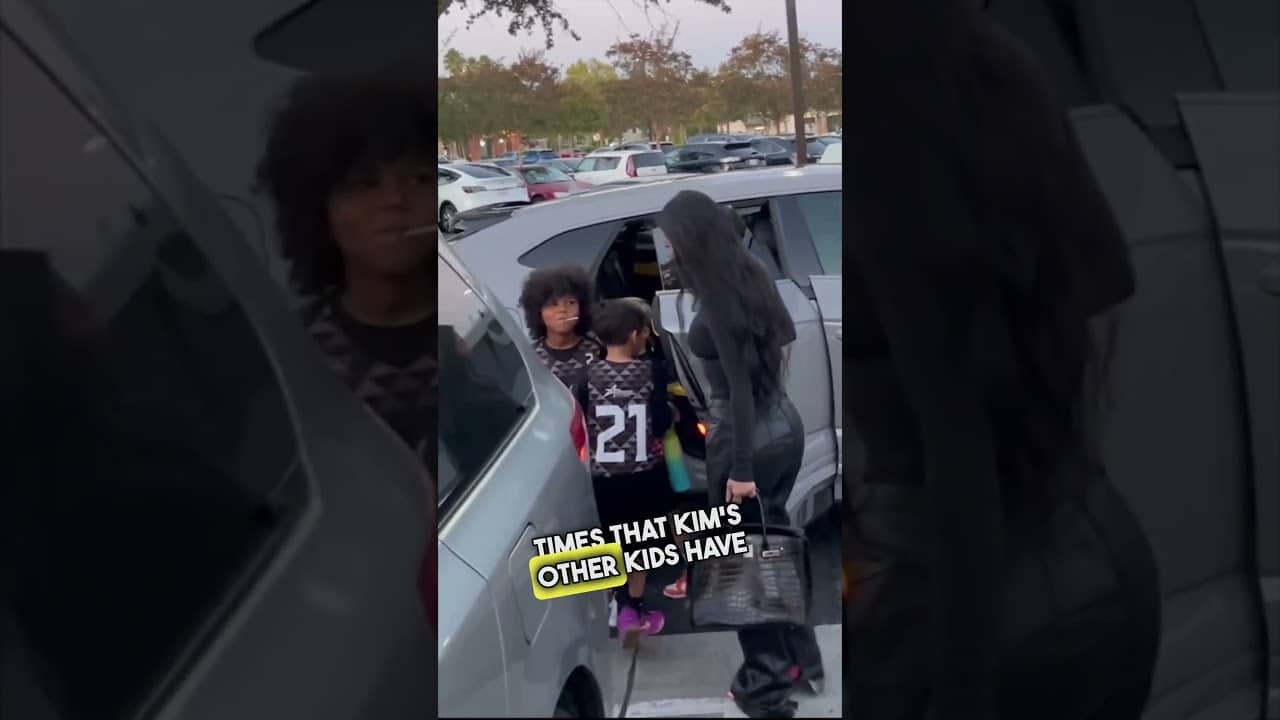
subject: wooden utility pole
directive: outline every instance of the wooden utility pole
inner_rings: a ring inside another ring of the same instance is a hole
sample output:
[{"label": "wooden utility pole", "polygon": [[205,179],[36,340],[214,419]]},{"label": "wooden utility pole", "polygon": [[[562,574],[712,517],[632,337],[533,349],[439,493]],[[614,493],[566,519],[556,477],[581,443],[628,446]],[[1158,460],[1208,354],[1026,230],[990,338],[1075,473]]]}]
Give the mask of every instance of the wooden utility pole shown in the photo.
[{"label": "wooden utility pole", "polygon": [[804,125],[805,109],[803,94],[803,80],[802,56],[798,33],[798,27],[795,0],[786,0],[787,28],[788,34],[792,98],[796,140],[796,166],[801,167],[807,163],[807,144]]}]

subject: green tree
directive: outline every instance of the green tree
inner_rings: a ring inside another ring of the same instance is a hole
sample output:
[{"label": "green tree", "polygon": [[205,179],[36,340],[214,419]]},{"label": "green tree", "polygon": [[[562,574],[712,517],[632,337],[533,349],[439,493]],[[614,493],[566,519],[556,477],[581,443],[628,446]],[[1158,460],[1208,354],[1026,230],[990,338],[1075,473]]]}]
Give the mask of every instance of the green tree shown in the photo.
[{"label": "green tree", "polygon": [[518,94],[511,99],[518,122],[516,129],[527,135],[540,136],[558,131],[559,113],[562,92],[559,69],[547,63],[542,51],[525,51],[510,67],[510,71],[518,87]]},{"label": "green tree", "polygon": [[747,36],[730,51],[729,57],[719,70],[718,84],[725,109],[731,117],[726,119],[745,120],[758,117],[778,123],[791,112],[788,45],[776,30],[766,33],[754,33]]},{"label": "green tree", "polygon": [[730,113],[724,98],[724,93],[720,85],[720,78],[716,73],[700,69],[693,72],[689,82],[689,100],[681,123],[682,128],[675,139],[682,142],[687,139],[688,135],[706,132],[716,132],[720,123],[730,119]]},{"label": "green tree", "polygon": [[604,136],[610,136],[614,125],[610,117],[610,105],[608,99],[611,85],[618,82],[617,72],[611,65],[595,59],[577,61],[566,69],[561,87],[559,110],[560,127],[563,131],[576,135],[590,135],[598,133]]},{"label": "green tree", "polygon": [[[480,17],[491,13],[500,18],[509,16],[508,32],[513,36],[522,31],[532,31],[536,24],[543,29],[548,50],[554,46],[554,25],[558,25],[575,40],[581,39],[570,27],[568,21],[558,9],[557,0],[437,0],[438,18],[456,7],[468,11],[468,26]],[[720,9],[727,14],[731,9],[727,0],[697,0],[695,1]],[[641,0],[645,5],[658,7],[672,0]],[[593,4],[600,4],[603,0],[593,0]]]},{"label": "green tree", "polygon": [[804,87],[805,100],[812,110],[823,115],[842,112],[842,54],[840,50],[813,44],[806,60]]},{"label": "green tree", "polygon": [[447,143],[456,143],[465,146],[472,134],[472,129],[468,122],[469,111],[465,104],[463,93],[459,92],[458,79],[451,77],[438,77],[437,121],[439,138]]},{"label": "green tree", "polygon": [[646,128],[650,138],[656,139],[660,134],[660,128],[674,126],[687,115],[690,99],[690,83],[694,70],[689,54],[675,47],[675,30],[668,34],[663,28],[646,38],[635,33],[609,47],[606,53],[619,73],[621,90],[612,99],[620,104],[616,106],[628,113],[632,125]]},{"label": "green tree", "polygon": [[485,55],[470,58],[458,55],[446,55],[445,62],[449,77],[441,79],[438,91],[438,103],[442,140],[448,134],[463,142],[473,136],[490,139],[496,135],[505,134],[517,126],[520,120],[518,110],[512,99],[522,96],[523,86],[502,61]]}]

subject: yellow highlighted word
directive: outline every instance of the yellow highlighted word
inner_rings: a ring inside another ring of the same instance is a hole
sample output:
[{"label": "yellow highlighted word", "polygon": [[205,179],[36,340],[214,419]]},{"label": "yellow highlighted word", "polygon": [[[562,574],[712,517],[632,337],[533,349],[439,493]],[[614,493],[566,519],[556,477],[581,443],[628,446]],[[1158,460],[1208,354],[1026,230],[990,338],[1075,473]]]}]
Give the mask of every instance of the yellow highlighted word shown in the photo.
[{"label": "yellow highlighted word", "polygon": [[621,545],[617,542],[584,547],[559,553],[536,556],[530,560],[530,571],[535,597],[541,600],[547,600],[622,586],[627,580]]}]

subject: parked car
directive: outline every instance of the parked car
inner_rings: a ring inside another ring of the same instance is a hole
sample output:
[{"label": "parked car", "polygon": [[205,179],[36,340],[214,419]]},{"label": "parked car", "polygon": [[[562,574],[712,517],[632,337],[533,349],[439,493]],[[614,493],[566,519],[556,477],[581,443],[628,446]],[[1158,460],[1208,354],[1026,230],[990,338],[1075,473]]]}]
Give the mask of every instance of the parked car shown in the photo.
[{"label": "parked car", "polygon": [[[602,297],[638,296],[652,302],[666,359],[688,394],[682,416],[707,420],[701,364],[687,351],[686,330],[697,311],[670,272],[644,273],[642,268],[670,266],[670,249],[653,222],[655,215],[678,189],[700,190],[741,214],[747,229],[746,247],[766,265],[795,321],[798,337],[789,349],[787,388],[803,419],[806,432],[804,463],[788,506],[796,523],[806,523],[822,514],[839,497],[836,480],[841,470],[841,298],[842,294],[841,173],[838,167],[813,166],[798,170],[785,168],[653,180],[626,187],[596,190],[551,204],[510,209],[508,219],[490,223],[458,237],[452,248],[504,305],[514,312],[522,283],[532,269],[572,263],[589,268]],[[681,435],[695,488],[705,488],[702,439],[695,429],[682,428]]]},{"label": "parked car", "polygon": [[529,201],[534,202],[557,199],[582,192],[591,186],[579,181],[555,168],[545,165],[515,166],[514,171],[523,179],[526,185]]},{"label": "parked car", "polygon": [[594,153],[582,159],[575,169],[575,179],[593,185],[629,177],[642,177],[667,174],[667,167],[662,153],[655,151],[643,151],[630,150]]},{"label": "parked car", "polygon": [[559,154],[557,151],[548,149],[533,149],[524,151],[519,154],[519,164],[530,165],[538,163],[545,160],[559,160]]},{"label": "parked car", "polygon": [[[10,360],[0,400],[8,415],[0,462],[6,512],[15,498],[39,499],[6,514],[0,571],[0,718],[199,718],[353,720],[435,716],[436,570],[434,483],[415,454],[333,373],[240,226],[148,121],[121,105],[38,2],[3,0],[0,4],[0,119],[5,141],[0,176],[0,315],[31,322],[0,322],[0,346]],[[76,370],[64,373],[22,362],[29,348],[68,356]],[[93,340],[92,353],[56,338]]]},{"label": "parked car", "polygon": [[545,602],[534,597],[528,567],[536,552],[532,538],[599,525],[586,459],[588,450],[584,416],[575,399],[536,356],[522,326],[442,242],[438,251],[441,414],[443,418],[439,449],[439,583],[449,591],[440,594],[438,660],[439,715],[443,717],[604,717],[614,715],[612,659],[617,651],[609,639],[608,604],[604,593],[591,592]]},{"label": "parked car", "polygon": [[561,158],[561,162],[566,167],[568,172],[576,173],[581,161],[585,155],[584,156],[571,158]]},{"label": "parked car", "polygon": [[514,204],[527,204],[531,201],[527,188],[522,178],[509,169],[490,163],[453,163],[438,166],[439,208],[439,226],[446,232],[451,232],[453,220],[457,213],[481,207]]},{"label": "parked car", "polygon": [[785,165],[794,163],[792,152],[782,145],[771,140],[757,137],[748,141],[751,147],[763,155],[767,165]]},{"label": "parked car", "polygon": [[[794,136],[790,137],[778,136],[764,136],[756,139],[769,141],[785,148],[788,154],[790,162],[794,163],[796,159],[796,141]],[[826,146],[811,139],[807,139],[806,146],[807,147],[806,158],[808,162],[817,162],[825,151]]]},{"label": "parked car", "polygon": [[706,143],[698,145],[687,145],[678,149],[672,159],[667,163],[669,170],[676,172],[723,172],[734,169],[764,167],[767,163],[766,155],[755,149],[750,142],[734,142],[730,143]]},{"label": "parked car", "polygon": [[572,166],[569,161],[559,158],[554,159],[541,159],[528,165],[537,165],[552,168],[571,177],[576,173],[576,168],[577,160],[574,160]]},{"label": "parked car", "polygon": [[820,164],[842,164],[842,143],[835,143],[827,146],[827,147],[819,161]]},{"label": "parked car", "polygon": [[686,141],[686,145],[696,145],[710,143],[724,143],[733,141],[734,139],[731,135],[725,134],[714,134],[701,134],[689,137]]},{"label": "parked car", "polygon": [[835,134],[825,134],[813,138],[814,141],[826,147],[836,144],[840,144],[842,141],[842,136]]}]

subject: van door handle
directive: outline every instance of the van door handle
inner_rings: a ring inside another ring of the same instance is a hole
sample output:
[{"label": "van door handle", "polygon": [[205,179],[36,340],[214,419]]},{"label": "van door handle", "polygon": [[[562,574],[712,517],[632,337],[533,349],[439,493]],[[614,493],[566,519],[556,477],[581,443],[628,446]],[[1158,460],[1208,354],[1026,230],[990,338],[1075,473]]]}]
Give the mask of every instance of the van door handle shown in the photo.
[{"label": "van door handle", "polygon": [[1263,268],[1259,277],[1259,283],[1265,291],[1274,296],[1280,296],[1280,260],[1275,260]]}]

